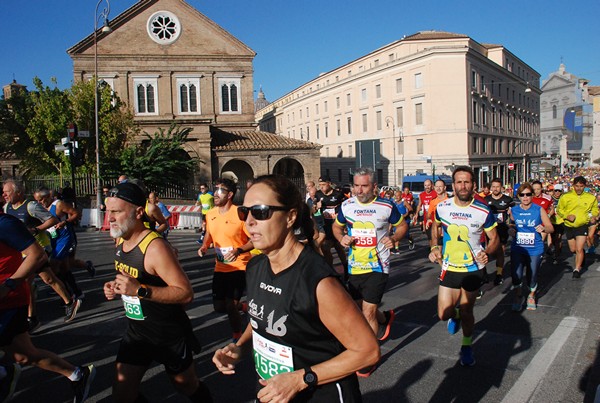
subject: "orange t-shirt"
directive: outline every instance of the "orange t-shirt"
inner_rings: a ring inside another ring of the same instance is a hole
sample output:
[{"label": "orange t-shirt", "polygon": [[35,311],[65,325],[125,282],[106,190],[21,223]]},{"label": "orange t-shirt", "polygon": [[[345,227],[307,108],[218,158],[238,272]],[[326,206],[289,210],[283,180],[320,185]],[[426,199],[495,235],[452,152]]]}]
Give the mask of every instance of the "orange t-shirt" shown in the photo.
[{"label": "orange t-shirt", "polygon": [[216,254],[216,272],[231,272],[241,270],[245,270],[248,262],[252,256],[248,252],[241,254],[234,261],[225,261],[223,255],[230,251],[242,246],[248,242],[249,236],[244,222],[240,220],[237,214],[237,206],[233,205],[225,214],[219,214],[219,207],[214,207],[206,213],[206,221],[207,229],[212,239]]},{"label": "orange t-shirt", "polygon": [[441,201],[447,200],[445,199],[441,200],[436,197],[436,198],[430,201],[428,213],[428,219],[432,221],[436,220],[435,219],[435,215],[437,206]]}]

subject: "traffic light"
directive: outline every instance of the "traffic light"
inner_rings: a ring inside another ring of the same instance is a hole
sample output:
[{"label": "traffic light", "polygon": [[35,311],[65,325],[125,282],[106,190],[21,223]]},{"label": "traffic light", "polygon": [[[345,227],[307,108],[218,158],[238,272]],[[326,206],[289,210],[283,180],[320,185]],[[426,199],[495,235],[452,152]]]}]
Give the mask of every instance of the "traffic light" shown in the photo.
[{"label": "traffic light", "polygon": [[68,127],[68,135],[70,140],[73,141],[77,139],[78,132],[77,125],[73,123],[70,123]]},{"label": "traffic light", "polygon": [[77,167],[83,166],[85,162],[84,154],[83,150],[78,147],[78,142],[74,142],[72,161],[74,166]]}]

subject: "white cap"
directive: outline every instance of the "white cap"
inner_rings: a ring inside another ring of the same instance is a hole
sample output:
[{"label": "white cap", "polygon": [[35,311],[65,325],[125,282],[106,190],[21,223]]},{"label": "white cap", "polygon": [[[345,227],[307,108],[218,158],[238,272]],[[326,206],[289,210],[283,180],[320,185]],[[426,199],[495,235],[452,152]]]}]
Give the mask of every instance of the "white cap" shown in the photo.
[{"label": "white cap", "polygon": [[554,186],[554,190],[563,190],[563,185],[561,184],[555,184]]}]

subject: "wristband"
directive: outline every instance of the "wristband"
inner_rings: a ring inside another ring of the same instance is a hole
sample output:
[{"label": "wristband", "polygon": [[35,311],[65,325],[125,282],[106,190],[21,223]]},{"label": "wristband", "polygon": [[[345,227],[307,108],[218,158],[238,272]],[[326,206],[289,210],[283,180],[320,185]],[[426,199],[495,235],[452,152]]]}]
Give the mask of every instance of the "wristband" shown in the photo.
[{"label": "wristband", "polygon": [[431,247],[430,251],[433,251],[435,249],[439,249],[439,245],[435,245]]}]

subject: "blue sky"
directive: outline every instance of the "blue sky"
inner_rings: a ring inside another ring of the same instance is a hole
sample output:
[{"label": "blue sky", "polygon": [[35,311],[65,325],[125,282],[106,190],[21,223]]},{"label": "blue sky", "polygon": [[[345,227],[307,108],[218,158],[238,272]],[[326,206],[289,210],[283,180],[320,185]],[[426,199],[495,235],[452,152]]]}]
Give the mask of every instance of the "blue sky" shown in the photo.
[{"label": "blue sky", "polygon": [[[403,37],[424,30],[449,31],[468,35],[478,42],[501,44],[540,73],[542,80],[558,68],[562,58],[569,72],[590,80],[592,85],[600,85],[600,25],[596,21],[600,13],[600,0],[586,0],[569,2],[550,0],[508,0],[500,2],[483,1],[421,0],[386,0],[367,2],[363,0],[306,0],[294,1],[272,0],[187,0],[190,4],[258,53],[254,61],[255,92],[262,86],[268,100],[272,101],[319,75]],[[0,13],[2,21],[0,84],[5,85],[14,79],[32,89],[32,78],[38,75],[45,84],[50,84],[50,77],[56,77],[60,88],[70,87],[72,78],[72,63],[65,51],[93,31],[96,0],[0,0]],[[132,5],[136,0],[111,0],[111,19]]]}]

